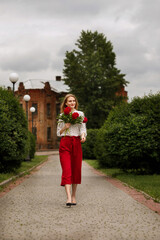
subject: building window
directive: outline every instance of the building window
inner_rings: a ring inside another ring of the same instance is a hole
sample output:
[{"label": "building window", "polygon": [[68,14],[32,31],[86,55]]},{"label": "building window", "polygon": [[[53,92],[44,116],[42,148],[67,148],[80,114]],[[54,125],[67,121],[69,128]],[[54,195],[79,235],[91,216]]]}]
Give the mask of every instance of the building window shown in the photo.
[{"label": "building window", "polygon": [[32,103],[32,107],[36,108],[35,109],[34,115],[35,114],[39,113],[38,112],[38,104],[36,103]]},{"label": "building window", "polygon": [[37,128],[35,127],[33,127],[33,133],[37,141]]},{"label": "building window", "polygon": [[51,127],[47,127],[47,140],[51,140]]},{"label": "building window", "polygon": [[23,104],[20,103],[20,107],[23,108]]},{"label": "building window", "polygon": [[49,103],[47,103],[47,117],[50,117],[51,115],[51,104]]}]

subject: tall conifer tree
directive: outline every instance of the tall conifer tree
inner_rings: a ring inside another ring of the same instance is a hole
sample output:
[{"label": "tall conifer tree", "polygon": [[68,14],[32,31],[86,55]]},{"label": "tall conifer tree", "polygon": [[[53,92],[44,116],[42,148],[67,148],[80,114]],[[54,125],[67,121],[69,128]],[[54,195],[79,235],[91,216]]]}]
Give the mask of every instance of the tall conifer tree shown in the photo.
[{"label": "tall conifer tree", "polygon": [[63,70],[65,83],[70,87],[72,93],[76,95],[79,101],[81,108],[85,113],[89,120],[87,124],[89,128],[97,128],[101,127],[107,117],[109,112],[118,102],[122,101],[122,97],[117,97],[116,92],[120,90],[122,86],[126,86],[128,82],[124,79],[125,75],[120,72],[116,67],[116,56],[113,51],[113,47],[110,41],[107,41],[106,37],[102,33],[87,31],[82,31],[80,37],[75,44],[77,48],[70,52],[67,51],[64,61],[64,68]]}]

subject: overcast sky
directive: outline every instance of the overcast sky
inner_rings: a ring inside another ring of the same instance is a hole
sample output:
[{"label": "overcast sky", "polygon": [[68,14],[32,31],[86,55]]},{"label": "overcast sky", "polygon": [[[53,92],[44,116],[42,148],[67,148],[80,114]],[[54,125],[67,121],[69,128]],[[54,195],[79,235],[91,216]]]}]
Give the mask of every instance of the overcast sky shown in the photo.
[{"label": "overcast sky", "polygon": [[160,13],[159,15],[160,4],[159,0],[98,0],[4,0],[0,0],[0,85],[11,86],[9,79],[9,74],[13,72],[17,72],[21,81],[34,78],[39,79],[55,79],[56,74],[63,76],[63,62],[66,50],[70,51],[75,48],[75,43],[80,36],[82,30],[86,30],[97,31],[104,34],[113,44],[113,49],[116,54],[117,67],[126,75],[126,80],[130,82],[126,89],[131,100],[134,96],[143,96],[149,92],[156,93],[160,90]]}]

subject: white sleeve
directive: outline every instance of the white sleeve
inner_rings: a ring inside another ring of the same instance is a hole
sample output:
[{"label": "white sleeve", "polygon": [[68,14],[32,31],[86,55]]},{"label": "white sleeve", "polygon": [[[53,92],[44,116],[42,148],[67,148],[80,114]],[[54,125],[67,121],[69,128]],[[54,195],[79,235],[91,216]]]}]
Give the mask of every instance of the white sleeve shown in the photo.
[{"label": "white sleeve", "polygon": [[64,122],[59,120],[58,122],[57,129],[57,136],[60,137],[61,137],[60,131],[64,126]]},{"label": "white sleeve", "polygon": [[[86,123],[82,123],[80,127],[80,136],[82,133],[86,133],[85,134],[86,137],[87,135]],[[82,115],[84,119],[84,113],[82,111]]]}]

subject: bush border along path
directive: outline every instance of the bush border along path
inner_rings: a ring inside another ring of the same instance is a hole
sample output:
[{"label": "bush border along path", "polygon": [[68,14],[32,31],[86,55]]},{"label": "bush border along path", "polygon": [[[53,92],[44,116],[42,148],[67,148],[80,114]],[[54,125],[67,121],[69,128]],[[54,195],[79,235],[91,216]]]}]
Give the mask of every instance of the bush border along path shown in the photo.
[{"label": "bush border along path", "polygon": [[[23,171],[16,175],[14,175],[8,179],[1,182],[0,181],[0,186],[4,186],[5,185],[13,180],[17,179],[17,178],[22,176],[26,174],[27,173],[31,172],[35,168],[40,165],[44,162],[47,161],[48,156],[44,156],[45,160],[44,158],[43,160],[32,167],[28,169],[27,169],[24,171]],[[31,161],[32,163],[32,160]]]},{"label": "bush border along path", "polygon": [[108,176],[100,170],[97,169],[92,166],[85,160],[84,163],[88,165],[92,171],[96,173],[97,175],[105,177],[105,179],[116,187],[120,189],[132,197],[132,198],[141,203],[147,207],[154,211],[160,215],[160,203],[154,201],[154,199],[150,196],[144,192],[139,190],[137,190],[131,186],[121,181],[110,176]]},{"label": "bush border along path", "polygon": [[1,197],[11,190],[12,189],[18,185],[22,182],[27,178],[33,173],[38,170],[48,161],[48,157],[50,156],[47,155],[43,155],[44,159],[38,163],[36,163],[36,165],[30,168],[25,170],[26,171],[23,171],[16,175],[14,175],[11,177],[5,180],[0,183],[0,197]]}]

